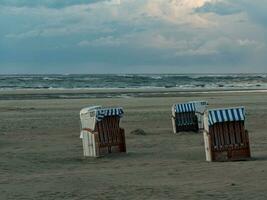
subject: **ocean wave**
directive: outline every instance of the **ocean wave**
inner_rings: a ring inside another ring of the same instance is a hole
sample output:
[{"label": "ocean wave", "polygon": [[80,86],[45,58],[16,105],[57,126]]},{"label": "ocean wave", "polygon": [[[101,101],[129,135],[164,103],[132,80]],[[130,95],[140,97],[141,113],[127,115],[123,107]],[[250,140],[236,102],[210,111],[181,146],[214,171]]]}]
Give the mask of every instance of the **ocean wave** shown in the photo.
[{"label": "ocean wave", "polygon": [[62,81],[63,79],[55,77],[43,77],[42,80],[49,81]]},{"label": "ocean wave", "polygon": [[193,74],[189,75],[181,74],[137,74],[111,75],[113,74],[105,75],[90,75],[86,74],[84,75],[0,75],[0,89],[7,89],[5,88],[14,89],[55,89],[59,88],[70,89],[76,89],[81,88],[85,89],[96,88],[100,89],[101,88],[170,88],[187,89],[232,88],[267,88],[267,74],[216,74]]}]

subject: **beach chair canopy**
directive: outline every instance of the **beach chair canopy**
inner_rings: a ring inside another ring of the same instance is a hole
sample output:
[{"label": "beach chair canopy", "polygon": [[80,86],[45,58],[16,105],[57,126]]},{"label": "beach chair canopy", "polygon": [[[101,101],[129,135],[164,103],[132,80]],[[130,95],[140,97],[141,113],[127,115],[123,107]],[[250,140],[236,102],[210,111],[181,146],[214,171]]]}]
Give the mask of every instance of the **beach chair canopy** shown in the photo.
[{"label": "beach chair canopy", "polygon": [[225,122],[242,121],[246,120],[245,119],[245,111],[244,107],[237,107],[235,108],[225,108],[208,110],[208,122],[209,126],[211,126],[216,123]]},{"label": "beach chair canopy", "polygon": [[177,104],[173,105],[175,113],[190,112],[194,112],[200,108],[203,107],[205,107],[209,104],[205,101],[191,101],[187,103]]},{"label": "beach chair canopy", "polygon": [[188,103],[193,103],[195,108],[195,112],[200,114],[204,114],[205,110],[207,109],[208,103],[207,101],[192,101]]},{"label": "beach chair canopy", "polygon": [[80,115],[81,123],[83,129],[87,128],[88,129],[95,130],[95,127],[96,123],[101,121],[106,117],[115,116],[122,117],[124,112],[123,113],[123,109],[120,107],[108,108],[104,108],[100,106],[91,106],[93,107],[88,107],[84,108],[80,111]]},{"label": "beach chair canopy", "polygon": [[175,104],[174,107],[175,113],[189,112],[193,112],[195,111],[195,107],[194,103],[183,103],[181,104]]}]

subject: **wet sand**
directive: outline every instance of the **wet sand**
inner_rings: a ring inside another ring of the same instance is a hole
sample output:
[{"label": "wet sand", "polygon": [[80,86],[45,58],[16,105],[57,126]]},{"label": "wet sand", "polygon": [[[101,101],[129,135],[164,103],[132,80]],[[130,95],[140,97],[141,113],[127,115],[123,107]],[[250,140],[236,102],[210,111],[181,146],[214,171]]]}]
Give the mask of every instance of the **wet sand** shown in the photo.
[{"label": "wet sand", "polygon": [[[72,200],[85,199],[185,199],[267,199],[267,93],[254,92],[232,93],[213,93],[209,94],[197,93],[178,93],[152,95],[147,93],[146,96],[131,98],[63,98],[57,99],[50,96],[44,99],[31,100],[31,92],[27,91],[28,98],[19,98],[11,92],[9,100],[0,100],[0,199],[36,199],[40,200],[55,199],[68,199]],[[250,136],[251,150],[253,158],[251,161],[236,162],[210,163],[206,162],[202,135],[194,133],[173,134],[170,116],[171,104],[178,102],[190,101],[188,100],[207,100],[211,108],[244,105],[248,114],[246,124]],[[79,110],[86,106],[95,104],[109,106],[123,106],[125,113],[121,125],[126,131],[127,154],[110,155],[99,159],[84,159],[82,155],[82,146],[79,137]],[[130,131],[140,127],[145,130],[148,135],[131,135]]]}]

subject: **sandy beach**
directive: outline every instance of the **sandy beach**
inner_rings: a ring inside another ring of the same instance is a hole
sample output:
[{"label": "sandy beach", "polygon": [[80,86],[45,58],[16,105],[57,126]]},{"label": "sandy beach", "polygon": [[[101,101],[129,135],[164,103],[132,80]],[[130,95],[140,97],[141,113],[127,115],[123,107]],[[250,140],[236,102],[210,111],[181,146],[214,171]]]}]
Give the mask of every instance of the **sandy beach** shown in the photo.
[{"label": "sandy beach", "polygon": [[[168,91],[144,92],[144,95],[127,95],[123,97],[104,98],[100,94],[105,92],[94,91],[95,96],[90,97],[90,93],[82,97],[69,90],[67,98],[60,96],[58,91],[47,92],[43,91],[35,92],[29,91],[5,92],[0,92],[0,150],[1,154],[0,165],[0,200],[32,199],[45,200],[63,199],[67,200],[94,199],[189,199],[267,199],[267,93],[258,91],[250,92],[226,92],[200,93]],[[243,162],[219,162],[209,163],[205,161],[203,138],[202,134],[192,133],[173,134],[171,122],[171,107],[173,103],[189,101],[190,100],[208,100],[210,108],[240,106],[245,106],[247,114],[246,124],[250,137],[252,160]],[[91,105],[100,105],[108,106],[123,106],[125,113],[121,125],[126,131],[127,154],[116,154],[97,159],[84,159],[82,153],[82,145],[79,136],[80,129],[79,112],[81,108]],[[131,131],[138,128],[143,128],[147,134],[143,136],[130,134]]]}]

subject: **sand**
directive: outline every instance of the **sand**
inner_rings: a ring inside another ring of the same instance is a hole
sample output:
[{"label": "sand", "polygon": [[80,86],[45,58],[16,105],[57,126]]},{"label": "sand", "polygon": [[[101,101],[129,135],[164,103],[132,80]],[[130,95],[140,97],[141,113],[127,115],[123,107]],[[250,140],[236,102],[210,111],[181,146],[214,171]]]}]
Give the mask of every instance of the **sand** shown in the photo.
[{"label": "sand", "polygon": [[[52,98],[30,100],[31,96],[24,98],[17,98],[12,92],[8,96],[10,100],[0,100],[0,199],[36,199],[40,200],[55,199],[68,199],[72,200],[91,199],[184,199],[267,199],[267,93],[254,92],[201,94],[197,93],[175,95],[175,92],[164,97],[160,95],[134,98],[120,98],[48,99]],[[247,113],[246,125],[250,135],[251,149],[253,158],[251,161],[210,163],[206,162],[202,135],[195,133],[184,133],[177,135],[173,135],[170,117],[170,110],[173,103],[199,99],[208,101],[211,108],[242,105],[246,107]],[[127,154],[121,154],[111,155],[97,159],[85,159],[82,155],[82,146],[79,137],[79,110],[85,106],[99,104],[110,106],[124,106],[125,114],[121,124],[126,131]],[[143,129],[147,135],[135,135],[129,133],[138,128]]]}]

